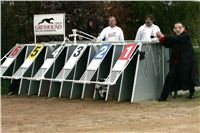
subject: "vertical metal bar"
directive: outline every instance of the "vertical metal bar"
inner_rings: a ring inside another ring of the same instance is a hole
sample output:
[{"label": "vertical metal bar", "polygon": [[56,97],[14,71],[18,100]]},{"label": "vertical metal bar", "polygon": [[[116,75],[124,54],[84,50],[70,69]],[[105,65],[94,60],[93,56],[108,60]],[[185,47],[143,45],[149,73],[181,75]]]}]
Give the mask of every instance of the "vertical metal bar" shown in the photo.
[{"label": "vertical metal bar", "polygon": [[[30,80],[30,83],[28,88],[28,95],[30,95],[30,89],[31,89],[32,82],[33,80]],[[35,67],[35,61],[36,59],[35,59],[33,63],[33,66],[31,71],[31,78],[33,74],[33,72]],[[37,57],[36,57],[37,58]]]},{"label": "vertical metal bar", "polygon": [[[42,83],[43,80],[40,80],[38,92],[38,96],[40,96],[41,91],[41,87]],[[47,47],[46,50],[44,60],[47,58],[48,50],[49,52],[49,47]]]},{"label": "vertical metal bar", "polygon": [[[51,79],[49,87],[48,97],[52,96],[51,95],[52,83],[53,81]],[[53,64],[53,68],[51,76],[52,79],[53,77],[53,76],[55,68],[56,60]]]},{"label": "vertical metal bar", "polygon": [[120,82],[120,88],[118,98],[118,102],[120,102],[121,97],[121,93],[123,84],[124,72],[125,71],[123,71]]},{"label": "vertical metal bar", "polygon": [[[87,64],[86,69],[87,69],[88,64],[89,66],[90,60],[92,49],[91,45],[90,44],[90,48],[88,56]],[[84,82],[83,87],[83,89],[81,99],[85,98],[84,97],[86,84]]]},{"label": "vertical metal bar", "polygon": [[77,30],[76,29],[72,29],[72,30],[74,37],[74,45],[76,45],[77,33],[76,34]]},{"label": "vertical metal bar", "polygon": [[[21,79],[20,82],[19,90],[18,91],[18,95],[20,95],[21,91],[21,90],[23,79]],[[26,59],[26,58],[28,55],[28,53],[30,46],[27,46],[26,49],[26,53],[24,59],[25,61]]]},{"label": "vertical metal bar", "polygon": [[[115,52],[117,45],[114,45],[112,56],[111,64],[110,71],[111,73],[112,70],[112,66],[113,68],[114,62]],[[108,99],[109,92],[110,88],[110,85],[107,85],[107,90],[105,100],[106,102]],[[110,82],[110,81],[109,80],[109,82]]]},{"label": "vertical metal bar", "polygon": [[[134,80],[133,86],[131,100],[131,104],[133,102],[135,93],[136,84],[138,72],[139,65],[140,59],[140,54],[138,54],[136,67],[135,71]],[[141,52],[142,46],[141,44],[139,47],[139,52]]]},{"label": "vertical metal bar", "polygon": [[[60,86],[59,97],[60,99],[62,95],[62,91],[63,87],[62,89],[64,81],[62,81]],[[69,54],[69,50],[70,46],[69,48],[68,46],[66,54],[65,63],[64,64],[67,62]],[[61,70],[62,72],[62,69]]]},{"label": "vertical metal bar", "polygon": [[[71,87],[70,98],[71,100],[72,98],[72,96],[74,88],[74,82],[73,82]],[[75,80],[76,72],[77,68],[77,64],[76,64],[74,69],[73,80]]]},{"label": "vertical metal bar", "polygon": [[163,84],[164,86],[165,76],[165,51],[163,46],[162,48],[162,65],[163,73],[162,74],[163,78],[162,76],[163,80]]},{"label": "vertical metal bar", "polygon": [[37,41],[36,39],[36,35],[34,33],[34,43],[38,42]]},{"label": "vertical metal bar", "polygon": [[[93,99],[97,98],[95,97],[96,95],[96,89],[94,89],[93,98]],[[99,73],[99,67],[98,69],[96,79],[96,81],[98,81]],[[96,87],[96,84],[95,85]]]},{"label": "vertical metal bar", "polygon": [[[13,71],[12,69],[12,74],[11,77],[15,72],[16,65],[17,59],[17,57],[14,62]],[[13,79],[12,78],[10,83],[12,83]]]}]

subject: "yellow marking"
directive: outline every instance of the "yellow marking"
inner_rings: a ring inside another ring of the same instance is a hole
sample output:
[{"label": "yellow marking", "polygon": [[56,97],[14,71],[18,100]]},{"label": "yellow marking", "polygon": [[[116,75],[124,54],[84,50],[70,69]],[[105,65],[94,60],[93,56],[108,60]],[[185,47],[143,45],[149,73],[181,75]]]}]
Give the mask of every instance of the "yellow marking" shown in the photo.
[{"label": "yellow marking", "polygon": [[37,44],[31,52],[28,57],[28,59],[34,60],[39,54],[42,50],[44,46],[45,45],[39,44]]}]

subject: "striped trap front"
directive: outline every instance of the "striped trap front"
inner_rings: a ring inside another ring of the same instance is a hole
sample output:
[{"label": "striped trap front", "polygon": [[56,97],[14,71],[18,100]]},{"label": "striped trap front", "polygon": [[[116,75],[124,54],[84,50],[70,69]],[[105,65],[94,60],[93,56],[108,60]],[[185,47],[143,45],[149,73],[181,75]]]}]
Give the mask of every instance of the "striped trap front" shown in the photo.
[{"label": "striped trap front", "polygon": [[62,69],[58,75],[57,75],[56,79],[66,79],[67,77],[70,73],[72,69]]},{"label": "striped trap front", "polygon": [[86,70],[80,79],[82,82],[82,80],[89,81],[91,80],[94,75],[96,71],[94,70]]},{"label": "striped trap front", "polygon": [[109,75],[105,82],[114,83],[115,83],[115,82],[119,77],[121,73],[121,71],[112,71]]},{"label": "striped trap front", "polygon": [[39,71],[35,74],[34,78],[37,78],[35,79],[43,77],[47,69],[48,68],[43,68],[39,69]]},{"label": "striped trap front", "polygon": [[0,70],[0,76],[4,75],[3,74],[7,69],[7,67],[1,67]]},{"label": "striped trap front", "polygon": [[23,67],[19,68],[15,74],[12,76],[15,78],[19,78],[23,77],[24,74],[28,68],[21,68]]}]

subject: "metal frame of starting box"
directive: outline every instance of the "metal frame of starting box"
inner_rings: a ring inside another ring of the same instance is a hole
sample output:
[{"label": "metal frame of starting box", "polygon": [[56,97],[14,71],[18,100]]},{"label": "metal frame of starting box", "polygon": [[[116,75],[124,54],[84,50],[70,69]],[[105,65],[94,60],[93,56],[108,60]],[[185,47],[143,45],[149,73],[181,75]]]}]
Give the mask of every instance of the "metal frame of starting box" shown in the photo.
[{"label": "metal frame of starting box", "polygon": [[[168,65],[167,61],[169,58],[167,49],[163,48],[157,43],[135,43],[134,40],[123,42],[94,42],[82,41],[72,44],[65,42],[63,43],[59,42],[35,44],[26,44],[22,45],[18,44],[1,59],[1,78],[14,80],[18,79],[20,83],[18,91],[18,95],[26,94],[31,95],[77,99],[87,99],[102,100],[109,101],[107,100],[127,101],[131,101],[131,102],[158,98],[162,88],[163,82],[165,77],[164,73],[168,72]],[[10,59],[14,51],[15,55]],[[19,49],[18,46],[22,46]]]}]

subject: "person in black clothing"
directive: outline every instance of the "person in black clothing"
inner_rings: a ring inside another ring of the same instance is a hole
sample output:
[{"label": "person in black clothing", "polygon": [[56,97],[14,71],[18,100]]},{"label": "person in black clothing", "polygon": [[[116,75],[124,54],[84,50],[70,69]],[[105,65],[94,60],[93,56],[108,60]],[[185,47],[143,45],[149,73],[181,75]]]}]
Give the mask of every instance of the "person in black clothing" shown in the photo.
[{"label": "person in black clothing", "polygon": [[165,101],[167,98],[170,92],[180,90],[189,90],[190,94],[188,98],[194,98],[194,94],[195,90],[194,87],[199,84],[199,78],[197,64],[194,52],[189,34],[186,30],[184,25],[179,22],[174,24],[174,31],[175,35],[163,35],[161,32],[157,32],[157,37],[159,38],[160,44],[164,46],[164,47],[171,48],[172,50],[170,57],[170,69],[165,81],[163,88],[163,90],[158,101]]},{"label": "person in black clothing", "polygon": [[13,80],[10,85],[8,91],[8,95],[12,95],[18,93],[15,91],[18,91],[20,84],[20,79],[13,79]]},{"label": "person in black clothing", "polygon": [[88,22],[88,24],[85,30],[85,32],[95,37],[97,37],[100,32],[99,24],[97,19],[93,18],[90,18]]}]

